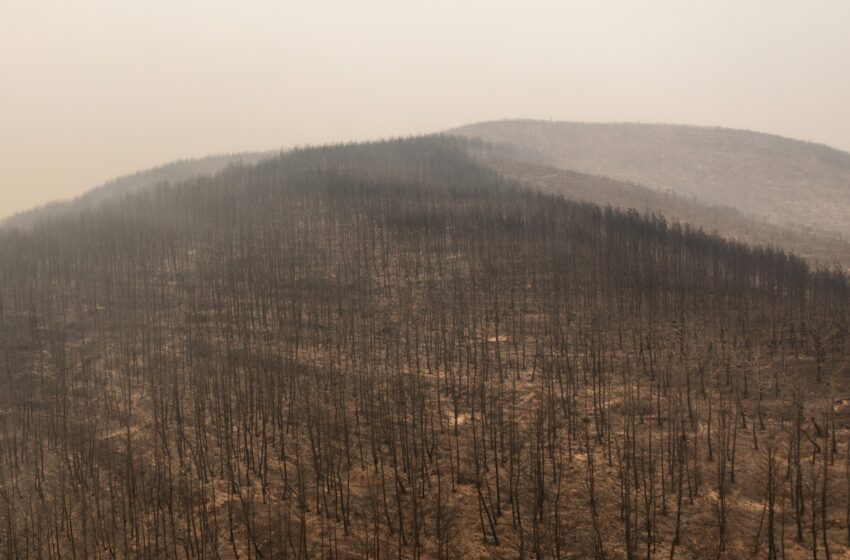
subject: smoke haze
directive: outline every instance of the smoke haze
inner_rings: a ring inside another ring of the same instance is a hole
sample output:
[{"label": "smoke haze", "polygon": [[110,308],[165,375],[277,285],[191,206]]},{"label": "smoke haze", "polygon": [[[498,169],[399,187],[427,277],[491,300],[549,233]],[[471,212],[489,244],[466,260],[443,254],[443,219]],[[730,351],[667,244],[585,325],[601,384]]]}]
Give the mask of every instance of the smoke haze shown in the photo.
[{"label": "smoke haze", "polygon": [[0,2],[0,216],[79,193],[112,177],[179,158],[434,131],[476,121],[513,117],[590,121],[673,122],[759,130],[850,149],[850,33],[850,2],[718,1],[697,4],[663,0],[637,2],[563,1],[506,2],[492,1],[228,2],[215,0],[172,2]]}]

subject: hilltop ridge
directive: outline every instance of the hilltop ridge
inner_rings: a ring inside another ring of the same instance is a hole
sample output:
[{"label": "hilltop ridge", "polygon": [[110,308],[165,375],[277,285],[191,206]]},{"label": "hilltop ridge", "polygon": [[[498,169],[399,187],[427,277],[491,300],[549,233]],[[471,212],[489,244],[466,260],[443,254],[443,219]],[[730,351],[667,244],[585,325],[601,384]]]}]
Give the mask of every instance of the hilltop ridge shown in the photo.
[{"label": "hilltop ridge", "polygon": [[761,216],[778,225],[801,225],[816,230],[850,236],[850,153],[820,144],[791,139],[769,134],[735,129],[664,124],[554,122],[530,120],[505,120],[472,124],[453,129],[449,133],[513,145],[524,154],[524,159],[565,169],[637,183],[646,187],[694,197],[706,202],[735,208],[745,213]]}]

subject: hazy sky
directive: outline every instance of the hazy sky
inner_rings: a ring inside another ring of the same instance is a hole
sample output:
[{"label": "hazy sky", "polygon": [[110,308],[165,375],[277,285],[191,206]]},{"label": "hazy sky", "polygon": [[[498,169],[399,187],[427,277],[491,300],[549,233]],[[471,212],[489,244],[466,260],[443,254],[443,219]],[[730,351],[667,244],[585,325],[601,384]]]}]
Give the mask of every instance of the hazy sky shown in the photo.
[{"label": "hazy sky", "polygon": [[202,1],[0,0],[0,215],[80,193],[112,177],[176,159],[211,154],[434,131],[474,121],[518,117],[564,120],[675,122],[753,129],[850,148],[850,3],[846,0],[618,0],[478,0]]}]

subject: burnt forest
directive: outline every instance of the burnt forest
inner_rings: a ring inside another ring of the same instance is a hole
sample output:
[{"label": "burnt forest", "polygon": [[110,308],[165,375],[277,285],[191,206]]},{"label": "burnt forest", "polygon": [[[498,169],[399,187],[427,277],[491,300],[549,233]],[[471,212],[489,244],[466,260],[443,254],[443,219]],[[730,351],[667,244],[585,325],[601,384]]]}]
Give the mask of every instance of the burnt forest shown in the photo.
[{"label": "burnt forest", "polygon": [[388,141],[303,148],[122,194],[83,208],[48,214],[0,231],[0,555],[4,558],[145,559],[764,558],[840,558],[850,553],[850,284],[841,266],[815,265],[776,244],[747,243],[649,211],[581,201],[531,185],[490,163],[514,157],[501,145],[435,134]]}]

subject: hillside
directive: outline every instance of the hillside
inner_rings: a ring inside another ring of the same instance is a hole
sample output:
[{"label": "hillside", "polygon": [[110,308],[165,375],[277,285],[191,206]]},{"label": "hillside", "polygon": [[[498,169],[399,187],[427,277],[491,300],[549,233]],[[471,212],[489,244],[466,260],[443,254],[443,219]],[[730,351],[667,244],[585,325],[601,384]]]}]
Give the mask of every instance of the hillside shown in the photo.
[{"label": "hillside", "polygon": [[724,237],[756,246],[771,246],[791,252],[803,258],[814,266],[831,268],[836,265],[850,272],[850,243],[838,237],[800,226],[779,226],[729,207],[701,202],[695,198],[647,188],[637,184],[536,164],[531,164],[503,157],[486,156],[482,159],[487,166],[519,181],[530,188],[561,195],[569,199],[624,209],[635,209],[640,212],[659,215],[672,222],[687,224]]},{"label": "hillside", "polygon": [[29,228],[40,220],[77,213],[93,208],[110,199],[153,188],[164,183],[177,183],[200,177],[211,176],[233,165],[254,163],[265,158],[272,157],[274,153],[241,153],[239,154],[210,156],[198,159],[180,160],[117,178],[90,190],[73,200],[52,202],[41,207],[16,214],[0,221],[0,228]]},{"label": "hillside", "polygon": [[518,120],[508,120],[475,124],[454,129],[450,133],[514,145],[524,151],[527,159],[565,169],[637,183],[657,190],[670,191],[766,218],[776,225],[793,224],[807,226],[819,231],[839,233],[848,239],[850,234],[850,154],[821,145],[743,130],[655,124],[604,124]]},{"label": "hillside", "polygon": [[850,286],[844,273],[813,270],[804,260],[778,250],[752,247],[632,210],[617,210],[530,189],[480,164],[456,138],[426,138],[301,150],[178,184],[160,185],[71,214],[0,234],[0,557],[153,558],[514,558],[761,557],[808,558],[812,549],[847,555],[850,384],[844,371],[850,351]]},{"label": "hillside", "polygon": [[[488,142],[469,137],[458,144],[482,164],[519,181],[528,187],[562,195],[570,199],[623,209],[635,208],[639,211],[658,214],[671,221],[687,223],[730,239],[761,246],[774,246],[799,255],[815,266],[850,268],[850,243],[812,228],[800,226],[777,226],[729,207],[701,202],[694,197],[650,189],[637,184],[565,170],[539,163],[541,158],[533,154],[526,148],[500,142]],[[40,221],[90,210],[112,199],[155,188],[162,184],[174,184],[214,175],[233,165],[247,165],[274,157],[274,153],[241,153],[227,156],[212,156],[196,160],[181,160],[118,178],[91,190],[73,200],[53,203],[18,214],[0,222],[0,228],[30,228]]]}]

